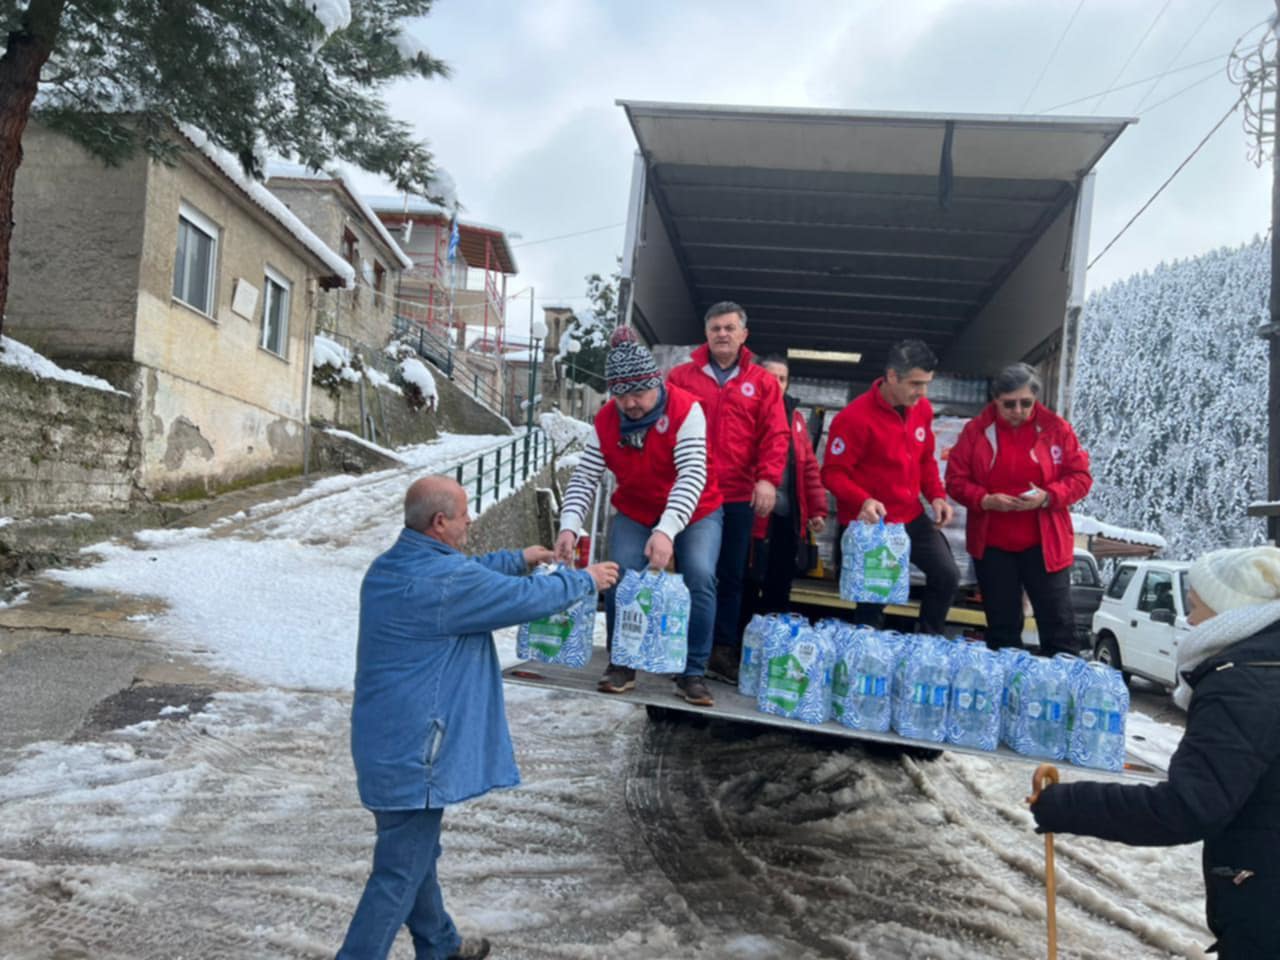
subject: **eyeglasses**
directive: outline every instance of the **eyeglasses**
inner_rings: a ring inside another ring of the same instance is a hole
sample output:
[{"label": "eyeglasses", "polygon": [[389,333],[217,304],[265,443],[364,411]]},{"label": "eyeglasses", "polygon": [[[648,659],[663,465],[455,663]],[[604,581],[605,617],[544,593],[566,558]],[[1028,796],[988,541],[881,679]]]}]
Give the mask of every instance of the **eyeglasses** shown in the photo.
[{"label": "eyeglasses", "polygon": [[1033,408],[1036,402],[1034,398],[1013,398],[999,401],[1000,405],[1004,410],[1011,411],[1018,409],[1029,410]]}]

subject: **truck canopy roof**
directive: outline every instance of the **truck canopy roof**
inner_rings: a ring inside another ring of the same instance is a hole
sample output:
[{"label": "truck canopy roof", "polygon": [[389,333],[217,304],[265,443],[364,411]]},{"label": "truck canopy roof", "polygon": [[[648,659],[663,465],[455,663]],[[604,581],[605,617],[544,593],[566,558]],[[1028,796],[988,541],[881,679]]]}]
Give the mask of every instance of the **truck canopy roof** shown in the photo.
[{"label": "truck canopy roof", "polygon": [[653,340],[682,344],[702,339],[701,315],[714,301],[740,302],[748,312],[752,346],[758,353],[785,352],[788,348],[857,351],[878,368],[891,341],[914,336],[932,345],[948,371],[982,376],[1026,355],[1060,329],[1071,291],[1071,241],[1083,225],[1074,223],[1083,180],[1128,123],[1128,119],[849,112],[621,101],[643,156],[646,193],[633,199],[633,224],[622,269],[632,280],[637,326]]}]

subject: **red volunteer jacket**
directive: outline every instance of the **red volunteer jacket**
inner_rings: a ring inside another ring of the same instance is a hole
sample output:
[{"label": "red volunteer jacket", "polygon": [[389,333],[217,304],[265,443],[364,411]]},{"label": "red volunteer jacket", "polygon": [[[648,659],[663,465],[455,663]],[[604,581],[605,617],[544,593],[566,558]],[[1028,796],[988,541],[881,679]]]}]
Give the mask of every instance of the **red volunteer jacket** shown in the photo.
[{"label": "red volunteer jacket", "polygon": [[[799,508],[800,531],[806,530],[808,520],[812,517],[826,517],[828,513],[827,491],[822,484],[819,466],[809,435],[806,420],[798,409],[793,412],[791,441],[794,445],[796,498]],[[770,517],[756,517],[753,529],[753,538],[760,539],[767,537]]]},{"label": "red volunteer jacket", "polygon": [[[1088,455],[1081,447],[1070,425],[1062,418],[1037,402],[1033,423],[1038,435],[1031,456],[1038,465],[1040,478],[1036,485],[1049,493],[1048,505],[1037,512],[1046,572],[1065,570],[1073,561],[1074,539],[1069,507],[1085,497],[1092,485]],[[995,462],[998,438],[995,420],[998,415],[994,401],[965,426],[948,459],[946,487],[951,497],[967,508],[966,548],[973,557],[981,559],[985,551],[987,525],[990,514],[980,507],[981,500],[988,492],[986,481]]]},{"label": "red volunteer jacket", "polygon": [[[677,476],[675,453],[677,434],[696,401],[691,395],[678,387],[668,386],[666,412],[647,432],[641,449],[621,445],[620,414],[616,402],[607,402],[594,419],[601,453],[606,465],[615,475],[618,483],[610,502],[620,513],[646,527],[654,527],[662,517]],[[715,479],[714,458],[708,446],[706,480],[687,527],[719,508],[723,501]]]},{"label": "red volunteer jacket", "polygon": [[777,486],[781,481],[786,462],[788,445],[788,427],[779,384],[775,378],[752,360],[753,354],[744,346],[740,353],[738,373],[721,387],[713,374],[703,368],[712,362],[708,346],[704,344],[693,351],[691,360],[672,369],[666,381],[691,393],[701,404],[707,419],[708,452],[714,456],[716,478],[725,502],[745,502],[751,499],[755,483],[762,478]]},{"label": "red volunteer jacket", "polygon": [[909,523],[923,512],[920,493],[930,501],[946,496],[934,456],[933,411],[927,399],[922,398],[902,416],[882,398],[880,391],[883,377],[832,419],[821,474],[822,481],[836,498],[838,521],[842,527],[856,518],[865,500],[872,497],[885,505],[887,523]]}]

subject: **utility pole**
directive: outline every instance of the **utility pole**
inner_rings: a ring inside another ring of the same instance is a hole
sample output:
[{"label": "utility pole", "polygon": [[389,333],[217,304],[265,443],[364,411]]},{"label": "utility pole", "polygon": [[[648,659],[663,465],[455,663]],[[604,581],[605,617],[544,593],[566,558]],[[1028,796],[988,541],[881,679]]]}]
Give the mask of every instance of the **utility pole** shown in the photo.
[{"label": "utility pole", "polygon": [[[1268,468],[1268,499],[1273,506],[1280,500],[1280,239],[1280,150],[1273,139],[1271,160],[1273,177],[1271,218],[1269,316]],[[1270,65],[1272,106],[1272,136],[1276,137],[1276,123],[1280,115],[1280,56]],[[1273,511],[1267,518],[1268,538],[1272,543],[1280,544],[1280,516]],[[1280,0],[1274,0],[1276,11],[1276,23],[1280,23]]]}]

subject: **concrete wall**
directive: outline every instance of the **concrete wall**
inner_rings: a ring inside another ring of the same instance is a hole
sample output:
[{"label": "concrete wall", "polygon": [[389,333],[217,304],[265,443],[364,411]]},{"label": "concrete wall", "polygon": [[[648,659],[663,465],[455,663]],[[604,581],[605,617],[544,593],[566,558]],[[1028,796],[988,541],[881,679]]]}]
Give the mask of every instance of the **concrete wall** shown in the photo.
[{"label": "concrete wall", "polygon": [[130,397],[54,380],[41,380],[18,368],[0,365],[0,515],[18,517],[76,511],[90,511],[125,508],[134,490],[133,482],[138,462],[138,448]]},{"label": "concrete wall", "polygon": [[[372,416],[377,429],[376,444],[387,448],[428,442],[438,438],[440,428],[436,412],[425,409],[415,411],[410,409],[403,395],[387,388],[376,388],[366,380],[364,387],[364,410]],[[344,383],[336,393],[313,386],[311,410],[313,422],[318,420],[364,437],[361,421],[360,388],[358,384]]]},{"label": "concrete wall", "polygon": [[4,332],[51,358],[129,360],[132,356],[140,262],[142,255],[148,160],[140,155],[112,169],[61,135],[33,122],[23,136],[24,159],[16,177],[10,284]]}]

